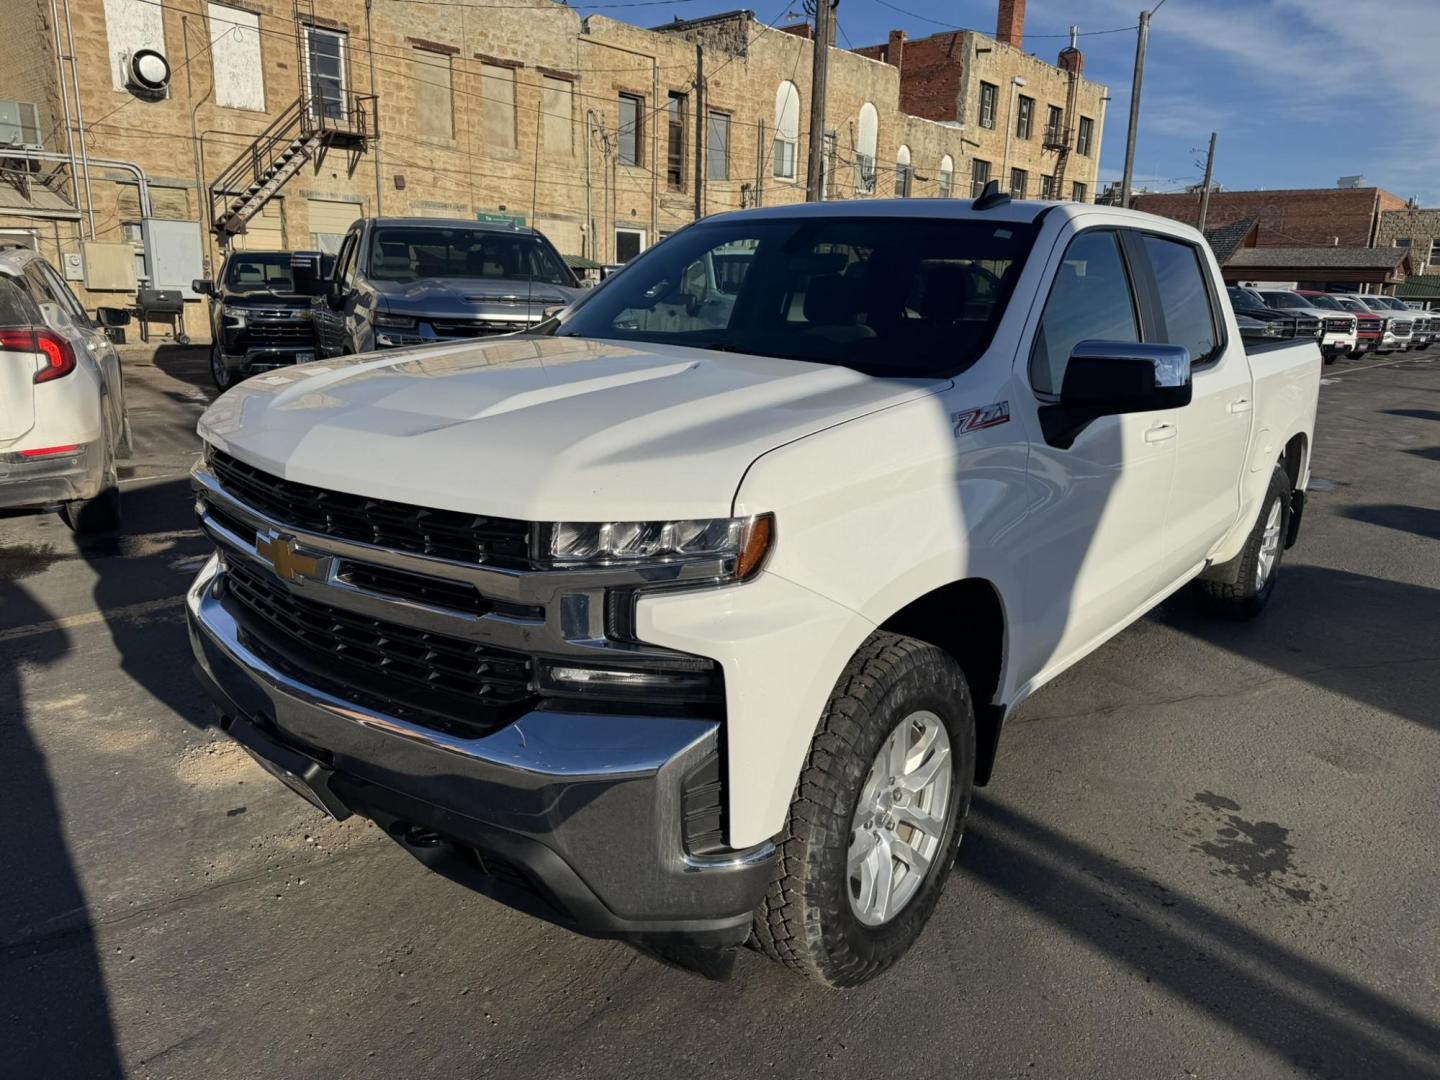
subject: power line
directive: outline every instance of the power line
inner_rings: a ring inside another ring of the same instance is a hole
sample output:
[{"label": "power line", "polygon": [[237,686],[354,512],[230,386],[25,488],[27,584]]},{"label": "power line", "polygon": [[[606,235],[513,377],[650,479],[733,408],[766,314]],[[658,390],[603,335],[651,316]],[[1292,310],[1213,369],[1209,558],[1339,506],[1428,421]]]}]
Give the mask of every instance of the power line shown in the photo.
[{"label": "power line", "polygon": [[[872,0],[877,4],[916,19],[956,31],[965,31],[986,34],[983,30],[949,23],[903,8],[886,0]],[[1126,32],[1136,30],[1137,23],[1129,26],[1096,31],[1082,31],[1076,36],[1096,36]],[[1035,34],[1026,32],[1025,38],[1070,38],[1070,33],[1044,34]]]}]

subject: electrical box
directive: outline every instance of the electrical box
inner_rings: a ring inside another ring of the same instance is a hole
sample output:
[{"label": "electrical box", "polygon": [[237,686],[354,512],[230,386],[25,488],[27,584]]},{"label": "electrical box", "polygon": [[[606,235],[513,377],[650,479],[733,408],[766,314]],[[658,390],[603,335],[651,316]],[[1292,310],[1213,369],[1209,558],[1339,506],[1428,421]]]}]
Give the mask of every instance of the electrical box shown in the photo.
[{"label": "electrical box", "polygon": [[204,265],[204,250],[200,224],[195,222],[146,218],[142,220],[142,238],[145,249],[150,289],[179,289],[186,299],[195,299],[199,296],[191,290],[191,283],[194,279],[206,277]]},{"label": "electrical box", "polygon": [[137,286],[133,245],[123,242],[83,241],[82,246],[82,279],[87,289],[99,291],[117,291],[134,292]]},{"label": "electrical box", "polygon": [[83,281],[84,277],[83,261],[80,253],[64,253],[63,258],[63,273],[66,281]]}]

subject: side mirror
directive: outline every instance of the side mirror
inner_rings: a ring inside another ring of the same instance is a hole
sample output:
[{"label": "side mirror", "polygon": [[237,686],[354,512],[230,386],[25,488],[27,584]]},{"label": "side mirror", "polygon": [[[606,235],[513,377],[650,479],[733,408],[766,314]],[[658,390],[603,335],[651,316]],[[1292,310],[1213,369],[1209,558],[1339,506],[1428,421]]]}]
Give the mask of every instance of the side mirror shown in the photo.
[{"label": "side mirror", "polygon": [[1192,400],[1191,358],[1187,347],[1152,343],[1082,341],[1071,351],[1058,403],[1040,408],[1040,420],[1047,442],[1056,447],[1068,448],[1084,427],[1099,417],[1182,408]]},{"label": "side mirror", "polygon": [[339,311],[344,307],[346,295],[339,282],[331,280],[323,294],[328,308],[333,311]]},{"label": "side mirror", "polygon": [[215,290],[213,281],[209,279],[193,279],[191,285],[192,291],[200,295],[211,296],[215,295]]},{"label": "side mirror", "polygon": [[127,309],[108,307],[98,307],[96,312],[97,321],[105,328],[116,328],[128,326],[131,322],[131,313]]},{"label": "side mirror", "polygon": [[550,319],[558,317],[570,305],[560,304],[546,306],[543,310],[543,318]]}]

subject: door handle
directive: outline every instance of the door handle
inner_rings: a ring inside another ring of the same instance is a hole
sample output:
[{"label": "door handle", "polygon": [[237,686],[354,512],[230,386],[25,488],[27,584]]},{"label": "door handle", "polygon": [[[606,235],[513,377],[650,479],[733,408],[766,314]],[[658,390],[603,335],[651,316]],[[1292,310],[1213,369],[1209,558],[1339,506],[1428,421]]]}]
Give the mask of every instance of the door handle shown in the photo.
[{"label": "door handle", "polygon": [[1232,414],[1241,414],[1251,411],[1253,404],[1248,398],[1239,398],[1229,403],[1227,407],[1228,411]]},{"label": "door handle", "polygon": [[1177,433],[1176,426],[1169,424],[1159,424],[1146,430],[1144,434],[1145,441],[1152,444],[1164,442],[1174,438]]}]

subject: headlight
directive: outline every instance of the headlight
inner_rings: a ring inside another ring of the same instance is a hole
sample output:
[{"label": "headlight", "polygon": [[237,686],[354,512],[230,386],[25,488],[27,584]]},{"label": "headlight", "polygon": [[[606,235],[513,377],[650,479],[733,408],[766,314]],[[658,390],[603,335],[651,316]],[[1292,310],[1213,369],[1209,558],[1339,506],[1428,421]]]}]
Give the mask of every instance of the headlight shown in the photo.
[{"label": "headlight", "polygon": [[774,515],[766,514],[747,518],[709,519],[653,522],[553,523],[541,526],[541,555],[547,563],[557,569],[662,564],[719,558],[733,564],[733,579],[745,581],[759,571],[775,537]]},{"label": "headlight", "polygon": [[399,329],[414,329],[417,321],[414,317],[381,313],[377,313],[374,320],[375,326]]}]

